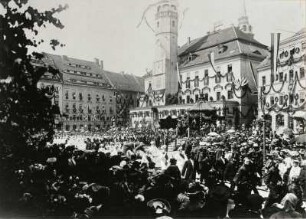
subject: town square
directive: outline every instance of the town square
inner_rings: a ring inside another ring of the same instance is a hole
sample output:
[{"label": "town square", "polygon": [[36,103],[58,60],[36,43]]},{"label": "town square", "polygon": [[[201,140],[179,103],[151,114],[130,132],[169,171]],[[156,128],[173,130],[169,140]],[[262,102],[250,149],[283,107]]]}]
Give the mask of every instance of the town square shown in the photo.
[{"label": "town square", "polygon": [[248,218],[306,218],[306,79],[305,72],[306,54],[306,0],[100,0],[0,0],[0,218],[211,218],[221,219]]}]

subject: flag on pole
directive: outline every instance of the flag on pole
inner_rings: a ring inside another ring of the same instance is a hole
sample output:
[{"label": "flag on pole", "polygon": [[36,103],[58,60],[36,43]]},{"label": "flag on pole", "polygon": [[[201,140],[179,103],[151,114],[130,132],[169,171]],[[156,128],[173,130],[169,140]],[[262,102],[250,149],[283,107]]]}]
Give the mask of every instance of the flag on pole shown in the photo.
[{"label": "flag on pole", "polygon": [[176,64],[177,70],[178,84],[178,91],[181,90],[182,86],[181,85],[180,77],[179,68],[178,61]]},{"label": "flag on pole", "polygon": [[272,74],[274,75],[277,71],[278,56],[279,50],[280,34],[281,33],[271,33],[271,76]]},{"label": "flag on pole", "polygon": [[257,87],[257,82],[254,69],[251,61],[248,63],[250,63],[250,67],[252,74],[253,79],[256,87]]},{"label": "flag on pole", "polygon": [[214,52],[212,52],[208,54],[208,58],[211,65],[215,73],[217,74],[216,68],[215,67],[215,63]]}]

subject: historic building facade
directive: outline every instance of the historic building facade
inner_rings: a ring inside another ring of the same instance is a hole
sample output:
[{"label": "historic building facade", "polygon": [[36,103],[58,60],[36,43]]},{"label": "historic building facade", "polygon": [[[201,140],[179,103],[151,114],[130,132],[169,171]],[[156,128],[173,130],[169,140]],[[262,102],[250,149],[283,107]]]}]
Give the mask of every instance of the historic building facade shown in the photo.
[{"label": "historic building facade", "polygon": [[132,74],[123,73],[116,73],[104,70],[103,73],[110,83],[115,90],[116,98],[116,108],[115,121],[117,125],[122,126],[129,125],[129,117],[130,109],[137,107],[139,103],[139,98],[144,92],[144,88],[143,79]]},{"label": "historic building facade", "polygon": [[[140,108],[132,109],[131,114],[133,126],[136,124],[146,124],[152,121],[153,112],[150,111],[153,105],[159,112],[158,117],[161,118],[167,115],[177,115],[187,112],[197,101],[206,101],[218,111],[218,115],[224,117],[229,126],[236,125],[249,122],[257,116],[257,77],[256,66],[260,64],[268,54],[268,47],[254,39],[254,35],[245,12],[238,20],[238,27],[234,26],[222,29],[216,29],[204,36],[193,40],[189,38],[186,44],[178,48],[177,57],[170,59],[170,63],[177,61],[176,66],[176,75],[178,76],[173,79],[178,86],[177,93],[177,105],[166,104],[164,93],[159,93],[156,88],[156,84],[165,83],[166,79],[161,82],[154,77],[156,73],[155,65],[157,61],[154,61],[154,66],[152,71],[147,73],[144,77],[146,95],[143,95],[140,100]],[[165,22],[165,29],[171,29],[172,22]],[[157,5],[157,15],[164,5]],[[169,4],[167,10],[172,10]],[[164,56],[161,52],[158,56],[162,57]],[[168,38],[172,35],[168,34]]]},{"label": "historic building facade", "polygon": [[282,40],[281,39],[278,54],[278,58],[277,71],[271,75],[271,58],[269,57],[264,60],[258,67],[259,94],[258,107],[259,116],[265,115],[266,120],[270,121],[272,129],[277,132],[287,128],[293,129],[295,133],[305,133],[306,111],[305,104],[306,106],[306,88],[305,65],[306,59],[305,55],[306,47],[306,30],[305,28],[290,37]]},{"label": "historic building facade", "polygon": [[179,57],[180,80],[181,88],[179,98],[181,103],[196,103],[201,96],[205,101],[221,103],[216,107],[223,110],[226,115],[226,121],[231,125],[236,125],[249,122],[255,118],[257,109],[257,81],[255,69],[258,64],[268,55],[267,47],[254,39],[253,34],[244,32],[237,27],[232,26],[227,28],[212,32],[203,37],[190,41],[180,48]]},{"label": "historic building facade", "polygon": [[53,86],[55,90],[55,94],[52,98],[52,102],[59,106],[59,113],[56,117],[55,123],[57,130],[70,131],[95,131],[105,129],[114,124],[121,125],[126,125],[129,121],[129,109],[137,106],[139,97],[144,91],[142,78],[130,74],[116,73],[104,70],[102,61],[95,59],[95,61],[90,61],[72,58],[67,56],[63,56],[44,53],[44,57],[42,61],[33,60],[33,65],[40,65],[47,64],[58,70],[59,74],[55,76],[49,73],[44,74],[38,84],[39,87]]},{"label": "historic building facade", "polygon": [[150,77],[145,77],[144,81],[145,85],[145,91],[147,92],[147,96],[143,95],[140,100],[141,101],[141,105],[145,107],[150,106],[161,106],[166,104],[166,95],[173,95],[177,94],[178,88],[178,74],[177,63],[178,45],[177,41],[178,35],[178,15],[177,0],[169,0],[167,1],[161,1],[156,5],[155,18],[155,57],[153,63],[153,69],[151,73]]},{"label": "historic building facade", "polygon": [[55,122],[58,130],[71,131],[91,131],[103,129],[111,125],[116,113],[116,104],[115,91],[103,74],[103,63],[97,60],[94,62],[72,58],[65,56],[54,55],[45,53],[44,56],[43,62],[51,63],[55,69],[59,70],[59,76],[55,78],[46,73],[40,81],[38,86],[47,86],[52,85],[56,87],[55,102],[59,107],[60,113]]}]

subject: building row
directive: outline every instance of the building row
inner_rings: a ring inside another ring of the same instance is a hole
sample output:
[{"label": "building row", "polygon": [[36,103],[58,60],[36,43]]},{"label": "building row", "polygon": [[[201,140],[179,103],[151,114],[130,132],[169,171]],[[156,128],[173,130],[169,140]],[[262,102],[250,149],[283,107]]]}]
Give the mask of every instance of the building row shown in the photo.
[{"label": "building row", "polygon": [[289,127],[297,132],[304,133],[306,120],[305,109],[305,91],[306,87],[304,71],[305,65],[305,28],[293,36],[281,41],[276,64],[278,68],[277,73],[271,74],[271,48],[256,40],[245,9],[243,14],[238,20],[238,25],[225,28],[218,27],[201,37],[192,40],[188,38],[187,42],[181,47],[177,46],[178,29],[177,25],[178,21],[176,1],[169,0],[156,5],[155,20],[156,24],[154,29],[156,37],[155,48],[155,54],[152,70],[143,76],[145,93],[140,98],[138,107],[131,110],[130,114],[131,126],[136,127],[151,126],[159,119],[169,116],[183,116],[195,107],[201,102],[205,103],[207,107],[217,112],[223,122],[230,126],[238,126],[242,124],[249,124],[255,119],[263,116],[275,131]]},{"label": "building row", "polygon": [[57,130],[68,131],[92,131],[104,129],[114,124],[126,125],[129,111],[129,108],[133,108],[137,106],[137,98],[143,90],[142,79],[131,74],[121,73],[116,73],[104,70],[103,65],[103,61],[98,60],[90,61],[52,54],[43,53],[44,57],[41,61],[33,60],[33,65],[50,65],[60,73],[55,75],[48,72],[44,74],[38,84],[39,87],[47,87],[53,86],[55,90],[52,100],[54,104],[58,105],[60,111],[56,118],[55,122]]}]

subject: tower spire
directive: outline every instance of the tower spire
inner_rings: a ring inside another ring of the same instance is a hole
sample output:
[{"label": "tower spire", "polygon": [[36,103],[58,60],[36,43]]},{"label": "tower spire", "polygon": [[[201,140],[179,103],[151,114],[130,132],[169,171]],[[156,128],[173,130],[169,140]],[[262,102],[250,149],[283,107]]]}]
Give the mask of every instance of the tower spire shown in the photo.
[{"label": "tower spire", "polygon": [[252,31],[252,27],[249,22],[247,14],[246,5],[246,0],[242,0],[243,11],[242,16],[238,18],[238,28],[243,32],[253,37],[254,35]]},{"label": "tower spire", "polygon": [[242,16],[245,16],[246,18],[247,14],[246,5],[246,0],[243,0],[243,12]]}]

